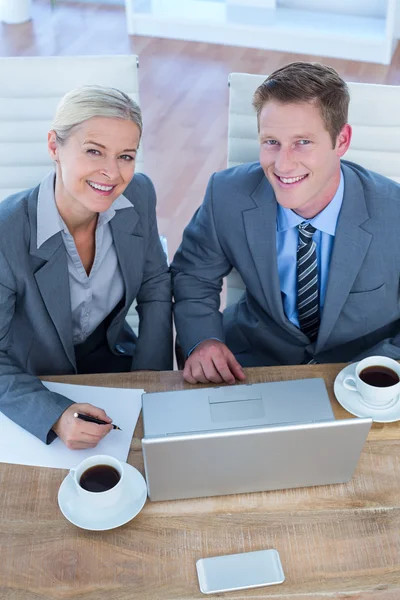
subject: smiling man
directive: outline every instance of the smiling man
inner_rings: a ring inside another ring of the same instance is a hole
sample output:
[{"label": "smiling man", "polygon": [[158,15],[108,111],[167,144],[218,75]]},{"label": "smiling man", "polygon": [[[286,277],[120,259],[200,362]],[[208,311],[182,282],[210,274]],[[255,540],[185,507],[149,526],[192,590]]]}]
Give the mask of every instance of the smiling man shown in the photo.
[{"label": "smiling man", "polygon": [[[391,180],[342,159],[351,142],[351,126],[347,123],[349,94],[346,84],[332,68],[314,63],[296,62],[274,71],[255,92],[253,103],[257,115],[260,144],[260,161],[216,173],[211,177],[204,201],[185,230],[183,240],[172,264],[174,283],[176,328],[180,342],[187,358],[183,375],[188,382],[233,382],[245,378],[242,367],[308,363],[353,361],[376,353],[400,359],[400,313],[399,292],[400,258],[398,235],[400,220],[400,186]],[[247,288],[239,302],[220,313],[219,298],[223,279],[234,266],[238,270]]]}]

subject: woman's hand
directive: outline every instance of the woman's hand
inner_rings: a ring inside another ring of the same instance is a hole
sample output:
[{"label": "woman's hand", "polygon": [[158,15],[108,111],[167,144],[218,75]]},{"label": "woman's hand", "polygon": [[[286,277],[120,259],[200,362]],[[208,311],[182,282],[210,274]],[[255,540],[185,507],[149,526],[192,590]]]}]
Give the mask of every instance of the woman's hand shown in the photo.
[{"label": "woman's hand", "polygon": [[[103,410],[87,403],[75,403],[67,408],[52,428],[53,430],[69,449],[77,449],[92,448],[96,446],[102,438],[112,430],[111,419]],[[101,425],[84,421],[73,416],[76,412],[88,415],[105,421],[111,424]]]}]

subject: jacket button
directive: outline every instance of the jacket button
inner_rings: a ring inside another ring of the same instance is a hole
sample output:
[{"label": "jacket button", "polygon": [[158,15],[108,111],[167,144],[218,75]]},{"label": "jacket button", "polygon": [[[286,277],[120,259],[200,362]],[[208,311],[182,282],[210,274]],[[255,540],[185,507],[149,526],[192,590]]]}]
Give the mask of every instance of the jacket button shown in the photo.
[{"label": "jacket button", "polygon": [[126,352],[125,348],[119,344],[118,343],[115,347],[116,351],[120,353],[121,354],[125,354]]}]

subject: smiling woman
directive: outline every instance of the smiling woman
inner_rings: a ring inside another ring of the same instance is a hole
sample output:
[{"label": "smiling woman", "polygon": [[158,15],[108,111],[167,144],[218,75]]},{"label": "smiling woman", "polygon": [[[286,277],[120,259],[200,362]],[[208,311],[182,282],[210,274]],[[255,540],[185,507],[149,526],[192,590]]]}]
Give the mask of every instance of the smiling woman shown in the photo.
[{"label": "smiling woman", "polygon": [[[72,418],[76,411],[110,422],[104,411],[87,404],[75,405],[69,400],[44,388],[37,376],[43,374],[117,372],[144,369],[164,370],[172,368],[172,334],[170,274],[158,234],[155,209],[156,199],[152,182],[143,174],[134,175],[135,161],[142,130],[141,110],[127,95],[115,89],[92,86],[85,86],[67,94],[58,107],[48,138],[48,149],[56,167],[36,188],[11,196],[0,205],[0,411],[46,443],[50,443],[57,435],[71,448],[94,447],[111,429],[111,425],[99,425]],[[125,320],[129,308],[136,297],[140,336],[135,336]]]}]

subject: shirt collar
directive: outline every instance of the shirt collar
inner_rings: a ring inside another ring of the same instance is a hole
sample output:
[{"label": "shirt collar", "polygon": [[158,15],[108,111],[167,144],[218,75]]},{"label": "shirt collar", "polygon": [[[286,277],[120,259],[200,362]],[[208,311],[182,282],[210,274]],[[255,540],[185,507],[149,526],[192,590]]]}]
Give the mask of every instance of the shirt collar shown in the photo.
[{"label": "shirt collar", "polygon": [[[37,248],[39,249],[43,243],[62,230],[68,233],[68,228],[59,214],[55,200],[54,190],[55,176],[55,172],[51,171],[40,183],[38,195],[37,214]],[[115,215],[117,210],[127,208],[133,208],[133,204],[123,195],[120,195],[106,211],[99,214],[97,228],[102,226],[110,221]]]},{"label": "shirt collar", "polygon": [[341,169],[340,174],[340,182],[337,191],[329,204],[320,213],[310,220],[306,220],[295,212],[278,204],[277,219],[277,231],[280,232],[297,227],[300,223],[307,222],[311,223],[317,230],[328,234],[334,236],[341,207],[343,201],[344,191],[344,177]]},{"label": "shirt collar", "polygon": [[123,195],[120,195],[106,211],[102,213],[99,213],[98,223],[97,224],[97,228],[102,226],[110,221],[115,215],[117,210],[128,208],[133,208],[133,204]]}]

